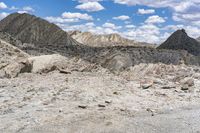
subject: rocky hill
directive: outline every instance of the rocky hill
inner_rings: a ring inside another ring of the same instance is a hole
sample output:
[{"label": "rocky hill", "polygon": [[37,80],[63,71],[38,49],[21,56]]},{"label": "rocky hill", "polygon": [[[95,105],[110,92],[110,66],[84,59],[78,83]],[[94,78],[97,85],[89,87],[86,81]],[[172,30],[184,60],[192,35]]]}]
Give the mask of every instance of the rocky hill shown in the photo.
[{"label": "rocky hill", "polygon": [[64,31],[60,28],[54,24],[50,23],[47,21],[36,16],[24,13],[24,14],[15,13],[8,16],[2,20],[0,22],[0,30],[1,32],[5,32],[13,36],[17,39],[21,41],[22,43],[26,43],[42,45],[42,44],[57,45],[64,45],[68,46],[70,45],[74,45],[79,44],[74,40]]},{"label": "rocky hill", "polygon": [[158,47],[158,49],[164,49],[181,50],[185,50],[194,55],[200,55],[200,43],[196,40],[188,36],[184,29],[180,30],[178,30],[171,35],[167,40]]},{"label": "rocky hill", "polygon": [[[158,63],[173,64],[177,65],[182,63],[195,65],[199,65],[199,59],[185,51],[167,50],[158,49],[147,47],[125,46],[120,46],[98,47],[92,47],[89,45],[83,45],[79,43],[73,39],[64,31],[55,25],[48,22],[40,18],[27,14],[19,14],[15,13],[0,21],[0,37],[24,51],[30,55],[59,54],[68,57],[72,57],[80,58],[88,62],[98,64],[102,66],[111,70],[115,70],[120,71],[132,66],[142,63]],[[123,39],[117,35],[105,36],[106,39],[95,40],[98,41],[104,40],[108,41],[111,40],[117,42],[129,42],[129,40]],[[72,32],[70,35],[73,36]]]},{"label": "rocky hill", "polygon": [[89,32],[73,31],[69,31],[68,34],[77,41],[83,44],[94,47],[98,47],[113,46],[154,46],[151,44],[145,43],[127,39],[122,37],[118,34],[108,34],[104,35],[100,34],[94,34]]}]

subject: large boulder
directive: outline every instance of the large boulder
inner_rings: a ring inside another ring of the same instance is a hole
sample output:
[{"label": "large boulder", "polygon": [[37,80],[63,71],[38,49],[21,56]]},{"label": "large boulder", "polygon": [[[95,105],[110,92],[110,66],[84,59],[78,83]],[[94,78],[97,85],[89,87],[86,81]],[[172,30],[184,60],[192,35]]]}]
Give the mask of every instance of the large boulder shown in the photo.
[{"label": "large boulder", "polygon": [[111,71],[115,72],[119,72],[125,70],[130,67],[132,66],[132,62],[131,58],[127,55],[123,53],[118,52],[118,53],[113,54],[108,56],[105,60],[103,64],[103,67],[105,67],[109,69]]},{"label": "large boulder", "polygon": [[28,59],[30,62],[34,62],[33,63],[32,73],[47,73],[58,69],[62,69],[67,68],[68,64],[68,59],[66,57],[56,54],[52,54],[54,55],[46,55],[31,57]]},{"label": "large boulder", "polygon": [[9,78],[13,78],[16,77],[21,73],[31,72],[32,68],[32,62],[29,61],[25,59],[26,60],[18,61],[19,62],[14,62],[5,67],[3,70],[5,73],[5,77]]}]

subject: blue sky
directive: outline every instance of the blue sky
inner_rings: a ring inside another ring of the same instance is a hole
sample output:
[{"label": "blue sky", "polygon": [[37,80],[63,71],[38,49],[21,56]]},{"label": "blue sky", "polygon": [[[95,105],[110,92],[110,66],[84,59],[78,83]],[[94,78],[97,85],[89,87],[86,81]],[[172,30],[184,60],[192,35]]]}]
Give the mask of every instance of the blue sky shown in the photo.
[{"label": "blue sky", "polygon": [[51,22],[56,24],[66,31],[73,30],[89,31],[98,34],[106,34],[117,33],[124,37],[135,40],[144,42],[155,43],[159,43],[163,41],[173,32],[178,29],[184,28],[188,33],[191,36],[195,38],[200,36],[200,0],[0,0],[0,19],[2,19],[11,13],[15,12],[24,13],[29,13],[43,18]]}]

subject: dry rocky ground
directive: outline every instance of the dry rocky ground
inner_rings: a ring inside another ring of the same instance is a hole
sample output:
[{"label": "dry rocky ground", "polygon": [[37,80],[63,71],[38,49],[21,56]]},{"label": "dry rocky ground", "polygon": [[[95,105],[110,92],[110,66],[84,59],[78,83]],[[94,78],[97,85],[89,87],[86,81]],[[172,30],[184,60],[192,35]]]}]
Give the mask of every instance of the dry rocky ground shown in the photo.
[{"label": "dry rocky ground", "polygon": [[[134,132],[162,132],[175,131],[171,129],[168,130],[154,127],[154,122],[149,123],[144,121],[149,118],[155,118],[161,114],[166,114],[181,109],[185,109],[198,106],[200,99],[200,67],[191,67],[183,65],[178,66],[159,64],[141,64],[130,68],[130,70],[114,74],[103,68],[99,67],[94,68],[89,71],[82,71],[80,68],[76,69],[72,69],[65,73],[56,70],[48,73],[23,73],[14,78],[0,78],[0,132],[33,132],[37,133],[52,132],[54,133],[77,132]],[[180,129],[176,129],[176,133],[183,130]]]}]

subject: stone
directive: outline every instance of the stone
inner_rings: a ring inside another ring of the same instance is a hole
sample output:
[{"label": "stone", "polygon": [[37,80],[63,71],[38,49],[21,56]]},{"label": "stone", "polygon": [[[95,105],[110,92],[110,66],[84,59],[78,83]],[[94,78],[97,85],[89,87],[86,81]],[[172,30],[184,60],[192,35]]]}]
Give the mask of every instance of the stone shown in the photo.
[{"label": "stone", "polygon": [[78,107],[82,109],[86,109],[88,107],[85,105],[79,105]]},{"label": "stone", "polygon": [[106,99],[105,103],[109,104],[113,102],[111,100],[107,100]]},{"label": "stone", "polygon": [[194,79],[190,78],[184,78],[184,79],[180,81],[182,85],[188,85],[188,87],[191,87],[195,85],[194,83]]},{"label": "stone", "polygon": [[176,88],[176,86],[174,85],[170,85],[172,86],[169,85],[167,86],[163,86],[162,89],[169,89]]},{"label": "stone", "polygon": [[106,106],[102,104],[98,104],[98,107],[106,107]]},{"label": "stone", "polygon": [[0,70],[0,79],[6,77],[5,71],[4,70]]},{"label": "stone", "polygon": [[[62,72],[64,73],[65,72],[60,70],[63,70],[65,69],[63,68],[67,68],[68,65],[67,58],[58,54],[54,54],[52,55],[46,55],[31,57],[28,59],[29,61],[33,62],[33,67],[32,72],[35,73],[47,73],[55,70],[59,70]],[[65,73],[67,73],[66,71]]]},{"label": "stone", "polygon": [[140,82],[140,87],[143,89],[147,89],[153,86],[154,82],[151,80],[145,80]]},{"label": "stone", "polygon": [[106,59],[103,64],[102,66],[109,69],[110,71],[115,72],[119,72],[127,69],[132,66],[132,62],[131,58],[127,55],[123,53],[120,53],[119,51],[119,53],[108,55],[108,57],[106,57]]},{"label": "stone", "polygon": [[9,78],[14,78],[16,77],[21,73],[31,72],[32,68],[32,62],[31,62],[27,60],[25,60],[16,62],[10,64],[4,68],[5,74],[6,77]]},{"label": "stone", "polygon": [[153,84],[144,84],[140,87],[142,87],[142,89],[147,89],[153,86],[151,85]]},{"label": "stone", "polygon": [[182,88],[180,89],[184,91],[189,90],[189,86],[188,85],[184,85],[181,87]]}]

